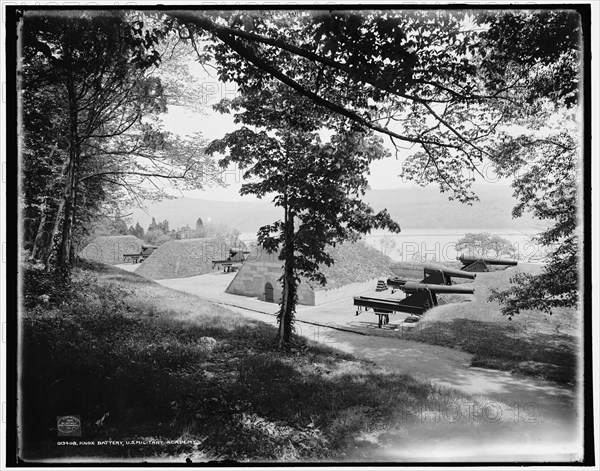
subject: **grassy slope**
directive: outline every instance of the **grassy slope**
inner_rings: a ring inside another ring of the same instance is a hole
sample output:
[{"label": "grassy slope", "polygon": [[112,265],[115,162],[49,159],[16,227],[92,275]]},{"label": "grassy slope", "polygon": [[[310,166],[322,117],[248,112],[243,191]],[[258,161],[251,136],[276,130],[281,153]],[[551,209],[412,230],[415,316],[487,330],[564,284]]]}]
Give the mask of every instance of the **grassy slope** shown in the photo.
[{"label": "grassy slope", "polygon": [[[168,289],[136,275],[112,267],[90,264],[74,271],[75,286],[61,290],[53,286],[49,300],[39,300],[37,296],[48,285],[29,283],[25,302],[28,308],[23,317],[23,428],[25,432],[24,458],[31,459],[66,456],[103,457],[119,460],[130,458],[206,461],[210,459],[263,460],[298,460],[345,459],[349,450],[366,449],[376,459],[378,446],[388,441],[409,446],[419,436],[429,440],[446,440],[451,426],[452,436],[484,433],[474,422],[437,424],[435,434],[422,419],[450,403],[455,407],[484,407],[489,400],[435,387],[405,375],[397,375],[329,348],[299,339],[289,352],[274,352],[275,329],[194,297]],[[57,446],[56,415],[79,414],[83,424],[83,440],[179,439],[196,441],[168,445],[72,447]],[[507,421],[486,430],[489,435],[512,425]],[[214,347],[204,336],[216,340]]]},{"label": "grassy slope", "polygon": [[336,262],[328,267],[323,264],[320,268],[327,280],[327,284],[323,287],[316,283],[308,282],[316,289],[323,289],[327,290],[332,289],[339,288],[348,284],[367,281],[377,278],[385,278],[394,274],[389,268],[393,262],[389,257],[384,255],[378,250],[361,241],[354,243],[348,242],[337,246],[328,251]]},{"label": "grassy slope", "polygon": [[[519,264],[518,266],[486,273],[477,273],[477,279],[467,285],[476,288],[471,301],[441,305],[427,312],[410,337],[424,342],[462,349],[474,355],[472,365],[512,371],[524,374],[539,376],[565,384],[574,384],[577,376],[577,358],[582,324],[579,313],[574,309],[558,309],[551,316],[538,311],[525,311],[511,320],[501,314],[499,304],[487,302],[491,288],[504,289],[509,286],[509,278],[519,271],[538,273],[541,266],[532,264]],[[398,264],[393,269],[398,273],[418,278],[419,271],[413,264],[403,268]],[[455,296],[451,301],[456,301],[459,296]]]}]

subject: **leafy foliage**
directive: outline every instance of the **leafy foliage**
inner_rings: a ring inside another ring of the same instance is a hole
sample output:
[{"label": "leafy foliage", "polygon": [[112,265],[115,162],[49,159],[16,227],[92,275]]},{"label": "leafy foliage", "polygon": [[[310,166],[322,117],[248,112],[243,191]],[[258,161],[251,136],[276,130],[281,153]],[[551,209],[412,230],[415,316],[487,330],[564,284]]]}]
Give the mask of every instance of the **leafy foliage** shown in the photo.
[{"label": "leafy foliage", "polygon": [[[492,149],[492,159],[499,175],[513,177],[514,196],[519,200],[512,213],[517,218],[527,210],[537,219],[548,222],[550,227],[535,238],[538,243],[551,249],[544,271],[538,275],[518,275],[513,278],[514,285],[505,291],[492,290],[490,299],[503,303],[503,313],[512,316],[526,309],[539,309],[550,314],[554,308],[577,305],[579,300],[579,272],[582,229],[581,212],[581,175],[580,108],[578,98],[580,75],[580,19],[575,12],[562,11],[553,13],[525,14],[517,16],[506,14],[496,18],[489,30],[489,39],[494,42],[500,41],[502,61],[509,70],[527,70],[526,106],[514,106],[511,110],[517,130],[501,132]],[[555,38],[550,51],[546,41]]]},{"label": "leafy foliage", "polygon": [[365,127],[388,135],[394,144],[405,143],[422,148],[413,156],[414,165],[406,165],[405,176],[423,182],[439,182],[442,191],[451,191],[451,196],[467,202],[477,198],[469,189],[473,180],[464,169],[475,171],[487,155],[484,144],[502,118],[506,89],[502,88],[490,92],[486,82],[478,75],[482,59],[479,35],[484,28],[475,27],[473,18],[454,12],[372,11],[292,14],[279,11],[211,13],[168,12],[169,16],[202,39],[212,39],[198,56],[201,61],[215,60],[221,81],[235,81],[241,89],[260,88],[273,77],[319,106]]},{"label": "leafy foliage", "polygon": [[477,255],[484,258],[487,257],[489,252],[493,251],[496,258],[500,257],[504,255],[514,257],[516,252],[515,248],[510,241],[497,235],[493,235],[489,233],[467,233],[464,238],[458,240],[455,247],[458,252],[467,251],[468,256]]},{"label": "leafy foliage", "polygon": [[[159,62],[158,42],[165,36],[164,32],[122,12],[43,15],[28,11],[23,20],[22,95],[25,137],[23,141],[26,227],[27,245],[31,247],[33,255],[48,265],[55,251],[58,265],[69,267],[73,249],[72,239],[84,237],[95,220],[104,212],[117,214],[128,198],[136,204],[143,198],[161,197],[165,194],[155,180],[181,181],[180,188],[197,188],[201,183],[206,159],[202,152],[203,140],[197,136],[185,139],[175,138],[162,130],[156,115],[166,110],[165,90],[159,77],[152,74]],[[148,183],[155,183],[151,191]]]},{"label": "leafy foliage", "polygon": [[520,202],[512,212],[517,216],[527,209],[538,219],[552,223],[547,230],[535,237],[538,243],[551,249],[544,271],[539,275],[518,275],[512,280],[515,286],[503,291],[492,290],[491,300],[499,301],[504,305],[503,312],[511,316],[525,309],[540,309],[551,314],[553,308],[578,305],[579,297],[579,281],[581,225],[579,144],[575,138],[578,127],[574,109],[572,114],[555,118],[554,125],[545,126],[537,131],[545,136],[520,135],[508,145],[499,148],[498,165],[502,165],[498,172],[514,172],[513,192]]},{"label": "leafy foliage", "polygon": [[[241,97],[232,101],[222,101],[218,108],[223,111],[231,108],[242,111],[235,116],[238,121],[265,129],[255,131],[245,126],[210,144],[206,152],[230,152],[219,163],[224,168],[235,162],[244,173],[244,179],[251,180],[241,186],[241,194],[254,194],[260,198],[273,194],[273,203],[283,209],[284,218],[259,229],[258,243],[269,252],[280,251],[279,258],[285,262],[282,278],[283,294],[280,313],[281,342],[289,342],[294,311],[297,302],[296,291],[301,276],[324,285],[326,280],[319,266],[329,266],[334,262],[326,248],[348,239],[356,239],[359,234],[368,232],[373,228],[387,228],[399,232],[399,227],[385,210],[377,213],[360,199],[364,194],[367,187],[366,173],[371,162],[386,155],[380,141],[372,137],[366,129],[344,121],[336,122],[308,99],[285,87],[272,82],[257,88],[246,87]],[[318,129],[324,121],[330,120],[332,134],[328,142],[323,142]]]},{"label": "leafy foliage", "polygon": [[[581,19],[576,11],[566,10],[539,10],[481,11],[471,15],[447,11],[340,12],[291,14],[279,11],[210,13],[168,12],[173,24],[184,25],[193,41],[194,36],[211,41],[198,56],[201,61],[215,60],[221,80],[237,82],[241,90],[260,89],[274,77],[318,106],[390,137],[394,143],[402,142],[416,146],[415,151],[403,167],[403,176],[425,185],[434,182],[451,197],[470,204],[476,197],[469,189],[481,164],[491,161],[501,168],[511,160],[504,151],[512,146],[517,150],[526,147],[535,154],[545,146],[560,146],[557,139],[523,138],[505,130],[512,125],[537,129],[536,120],[548,116],[544,110],[549,99],[559,109],[573,109],[579,105]],[[557,202],[553,217],[547,210],[541,220],[572,213],[568,191],[546,187],[547,200]],[[538,204],[531,200],[532,190],[525,190],[523,178],[515,181],[516,196],[522,200],[515,210],[515,217]],[[543,174],[549,175],[548,182],[565,179],[562,166],[545,165]],[[570,274],[564,287],[568,293],[577,289]],[[544,242],[556,238],[548,232],[539,239]],[[321,124],[328,125],[330,118],[322,117]],[[564,243],[576,240],[566,236]],[[561,192],[566,200],[558,202]]]}]

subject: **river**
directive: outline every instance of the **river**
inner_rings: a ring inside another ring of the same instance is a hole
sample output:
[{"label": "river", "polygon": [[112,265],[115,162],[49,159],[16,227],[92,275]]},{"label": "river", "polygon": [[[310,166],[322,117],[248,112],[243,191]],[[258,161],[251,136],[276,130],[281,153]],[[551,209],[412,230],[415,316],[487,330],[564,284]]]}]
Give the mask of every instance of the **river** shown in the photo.
[{"label": "river", "polygon": [[[420,261],[447,262],[454,260],[461,254],[455,250],[456,242],[462,238],[468,233],[478,233],[485,232],[502,237],[510,242],[515,250],[515,258],[520,261],[533,262],[541,260],[547,254],[547,249],[532,241],[532,237],[541,231],[534,229],[525,230],[505,229],[416,229],[403,229],[400,234],[392,234],[383,230],[376,230],[369,234],[363,236],[363,240],[368,244],[380,250],[390,256],[393,260],[403,262],[418,260]],[[250,243],[256,241],[256,233],[244,232],[239,236],[242,241]],[[488,256],[494,256],[493,252]]]}]

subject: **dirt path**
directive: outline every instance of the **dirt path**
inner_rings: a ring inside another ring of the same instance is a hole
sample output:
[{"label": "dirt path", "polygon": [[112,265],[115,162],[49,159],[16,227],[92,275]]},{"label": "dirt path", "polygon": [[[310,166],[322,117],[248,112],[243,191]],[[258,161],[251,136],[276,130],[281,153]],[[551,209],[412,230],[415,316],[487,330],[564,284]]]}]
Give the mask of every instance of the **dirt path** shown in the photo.
[{"label": "dirt path", "polygon": [[[511,449],[515,448],[515,439],[525,447],[523,452],[527,457],[540,455],[552,460],[548,453],[558,454],[563,460],[580,452],[582,415],[580,409],[581,401],[573,391],[550,382],[531,377],[513,375],[507,372],[470,367],[471,355],[458,350],[414,341],[397,336],[383,336],[374,330],[374,319],[355,317],[344,301],[316,307],[300,307],[297,314],[297,328],[300,334],[310,339],[324,343],[402,374],[408,374],[441,386],[451,387],[472,395],[485,396],[507,406],[518,426],[517,436],[510,436]],[[209,287],[189,279],[176,280],[159,280],[163,285],[223,304],[245,316],[275,324],[275,305],[248,298],[221,293],[212,295],[215,285]],[[474,440],[481,431],[474,428]],[[431,454],[426,454],[425,459],[431,459]],[[392,459],[400,458],[394,454]]]}]

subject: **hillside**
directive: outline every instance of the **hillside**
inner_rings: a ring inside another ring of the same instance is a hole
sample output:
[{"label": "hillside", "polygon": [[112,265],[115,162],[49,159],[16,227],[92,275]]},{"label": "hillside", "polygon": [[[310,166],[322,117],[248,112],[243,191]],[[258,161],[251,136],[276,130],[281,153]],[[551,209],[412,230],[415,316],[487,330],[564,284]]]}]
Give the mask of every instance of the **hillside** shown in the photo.
[{"label": "hillside", "polygon": [[[478,185],[474,187],[481,200],[469,206],[447,200],[447,195],[439,193],[436,187],[420,188],[420,187],[383,190],[371,190],[364,197],[376,210],[387,208],[391,215],[404,228],[443,229],[525,229],[536,227],[540,224],[528,217],[513,219],[511,213],[516,202],[512,197],[512,190],[506,185]],[[281,209],[273,206],[269,199],[261,200],[235,202],[215,201],[190,198],[172,199],[149,205],[147,212],[137,209],[132,210],[131,220],[147,228],[153,216],[158,220],[168,219],[171,227],[179,227],[188,224],[193,227],[199,216],[206,222],[209,218],[216,223],[223,223],[235,228],[242,232],[254,232],[262,225],[268,224],[282,217]]]},{"label": "hillside", "polygon": [[360,241],[355,243],[343,243],[328,251],[335,261],[334,264],[328,267],[323,265],[320,269],[325,276],[327,281],[326,286],[322,287],[317,283],[313,282],[308,282],[313,288],[319,290],[324,289],[326,290],[338,288],[348,284],[368,281],[378,277],[384,278],[393,275],[393,271],[390,268],[393,262],[390,258],[384,255],[379,251]]},{"label": "hillside", "polygon": [[506,185],[474,185],[474,190],[481,200],[471,206],[448,200],[448,196],[439,192],[437,187],[378,190],[369,191],[364,198],[376,210],[387,208],[393,218],[404,228],[441,229],[530,229],[538,226],[539,222],[527,216],[513,220],[512,210],[517,201],[512,197],[512,189]]}]

